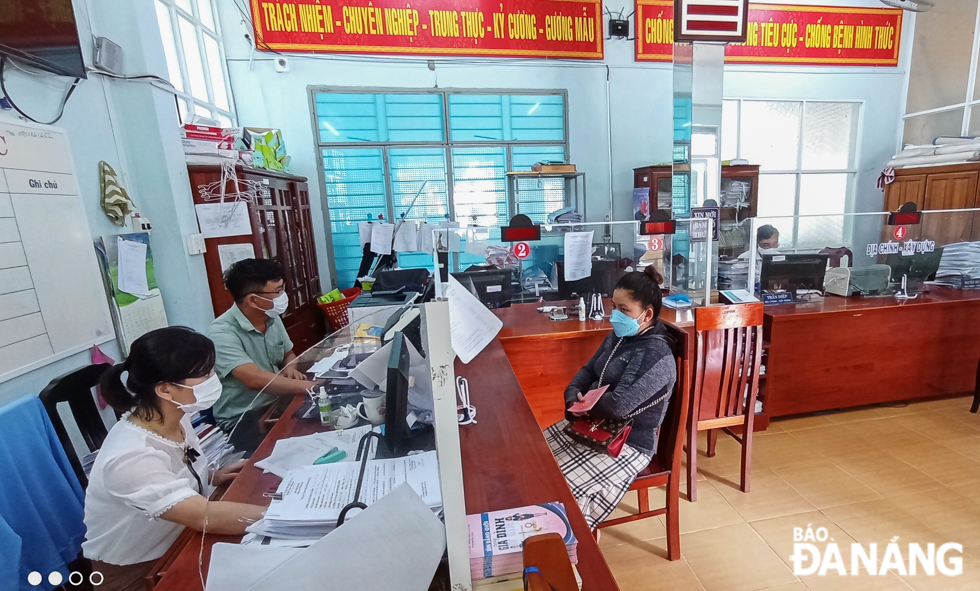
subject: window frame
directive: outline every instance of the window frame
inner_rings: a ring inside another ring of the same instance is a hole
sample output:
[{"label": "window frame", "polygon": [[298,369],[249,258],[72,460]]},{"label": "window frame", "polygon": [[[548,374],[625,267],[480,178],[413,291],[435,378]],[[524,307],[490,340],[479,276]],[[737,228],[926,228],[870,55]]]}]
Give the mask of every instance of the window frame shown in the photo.
[{"label": "window frame", "polygon": [[[760,167],[760,182],[763,175],[794,175],[796,180],[793,210],[792,249],[797,247],[799,232],[800,201],[803,175],[847,174],[847,185],[844,204],[844,225],[841,239],[846,243],[850,243],[853,235],[853,220],[846,214],[854,212],[858,169],[857,163],[861,142],[865,102],[861,100],[797,99],[775,98],[727,98],[723,101],[731,101],[736,103],[736,158],[742,158],[742,105],[746,102],[771,102],[796,103],[800,105],[800,115],[796,165],[794,169],[764,170]],[[803,169],[804,135],[807,103],[824,103],[857,105],[857,114],[852,125],[852,138],[848,167],[839,169]],[[758,218],[768,217],[761,213],[757,213]],[[723,144],[719,141],[719,154]]]},{"label": "window frame", "polygon": [[[215,0],[202,0],[210,4],[214,25],[213,30],[204,24],[199,13],[199,0],[190,0],[192,14],[179,6],[176,0],[151,0],[165,6],[168,12],[176,46],[176,51],[183,91],[174,89],[174,93],[187,109],[187,116],[181,119],[187,119],[196,113],[195,107],[205,108],[211,113],[210,118],[217,119],[222,116],[230,120],[232,128],[237,125],[237,113],[224,51],[222,34]],[[180,18],[186,18],[194,27],[197,45],[200,51],[208,100],[203,101],[192,94],[185,53],[180,30]],[[205,36],[216,42],[218,50],[218,60],[220,64],[228,105],[228,109],[221,108],[216,104],[214,86],[206,53]]]},{"label": "window frame", "polygon": [[[445,151],[447,194],[447,208],[451,221],[457,221],[455,207],[453,149],[471,147],[504,147],[506,172],[513,171],[513,148],[535,146],[563,146],[566,162],[571,161],[569,134],[568,90],[564,89],[447,89],[364,87],[309,85],[307,89],[311,126],[314,138],[314,156],[317,166],[327,248],[333,244],[332,224],[323,163],[323,149],[381,148],[382,152],[386,195],[386,216],[389,221],[394,219],[394,210],[389,157],[389,150],[407,148],[429,148],[442,147]],[[408,95],[433,94],[442,96],[443,141],[419,142],[364,141],[360,142],[321,142],[316,97],[321,93],[338,94],[403,94]],[[549,140],[508,140],[452,141],[449,102],[450,95],[517,95],[534,96],[553,95],[562,97],[563,119],[563,141]],[[331,285],[337,286],[337,270],[334,255],[328,256]],[[505,187],[508,215],[513,215],[515,209],[509,187]]]}]

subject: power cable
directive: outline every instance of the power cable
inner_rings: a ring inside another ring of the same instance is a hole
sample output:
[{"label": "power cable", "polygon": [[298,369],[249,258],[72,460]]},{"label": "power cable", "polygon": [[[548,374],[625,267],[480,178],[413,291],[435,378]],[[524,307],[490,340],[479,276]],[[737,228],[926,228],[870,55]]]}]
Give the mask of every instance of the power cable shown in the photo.
[{"label": "power cable", "polygon": [[58,114],[55,119],[49,122],[43,122],[33,118],[17,106],[7,90],[5,86],[4,73],[5,65],[8,59],[6,56],[0,56],[0,90],[12,108],[23,117],[35,123],[46,125],[52,125],[60,121],[64,113],[66,105],[73,93],[75,89],[80,82],[82,78],[76,78],[69,88],[61,104]]}]

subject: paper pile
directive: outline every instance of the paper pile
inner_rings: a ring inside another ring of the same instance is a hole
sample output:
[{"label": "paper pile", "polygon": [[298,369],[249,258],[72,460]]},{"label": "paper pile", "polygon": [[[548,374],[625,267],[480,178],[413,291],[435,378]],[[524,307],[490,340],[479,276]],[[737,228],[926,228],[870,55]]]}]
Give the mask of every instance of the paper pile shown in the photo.
[{"label": "paper pile", "polygon": [[468,533],[470,552],[471,574],[474,581],[523,571],[523,544],[528,537],[549,533],[558,533],[564,540],[571,563],[577,565],[577,540],[571,529],[564,506],[560,501],[467,516]]},{"label": "paper pile", "polygon": [[935,283],[959,288],[970,286],[971,281],[980,282],[980,242],[962,242],[944,246],[939,268],[936,273]]},{"label": "paper pile", "polygon": [[[311,435],[278,440],[270,456],[254,463],[256,467],[285,479],[289,471],[313,465],[315,461],[335,447],[347,454],[343,461],[355,461],[358,445],[363,435],[372,430],[370,425],[343,430],[317,433]],[[377,447],[377,439],[372,438],[368,454],[369,459],[374,459]]]},{"label": "paper pile", "polygon": [[234,453],[234,448],[229,442],[228,435],[214,425],[204,422],[204,418],[197,414],[192,420],[192,424],[200,442],[202,450],[208,462],[208,466],[215,469],[233,461],[231,457]]},{"label": "paper pile", "polygon": [[[285,475],[264,517],[247,528],[247,532],[278,539],[310,539],[324,536],[335,528],[342,509],[353,500],[360,469],[360,462],[343,462],[333,464],[309,466],[289,471]],[[400,484],[407,482],[432,511],[438,512],[443,508],[436,452],[432,451],[397,459],[373,460],[368,462],[359,500],[369,507]],[[352,511],[349,515],[354,516],[359,511]]]},{"label": "paper pile", "polygon": [[726,289],[749,288],[747,279],[749,266],[749,261],[746,257],[728,260],[718,260],[718,282],[717,286],[719,290]]}]

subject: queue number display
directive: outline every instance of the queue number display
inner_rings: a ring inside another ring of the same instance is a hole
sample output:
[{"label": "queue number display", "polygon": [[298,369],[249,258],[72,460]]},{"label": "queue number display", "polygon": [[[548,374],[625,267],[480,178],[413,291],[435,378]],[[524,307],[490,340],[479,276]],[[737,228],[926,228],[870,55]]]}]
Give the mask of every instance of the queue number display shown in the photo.
[{"label": "queue number display", "polygon": [[461,56],[536,57],[578,59],[603,59],[602,4],[597,0],[417,0],[251,0],[257,47],[270,50],[300,52],[437,55]]}]

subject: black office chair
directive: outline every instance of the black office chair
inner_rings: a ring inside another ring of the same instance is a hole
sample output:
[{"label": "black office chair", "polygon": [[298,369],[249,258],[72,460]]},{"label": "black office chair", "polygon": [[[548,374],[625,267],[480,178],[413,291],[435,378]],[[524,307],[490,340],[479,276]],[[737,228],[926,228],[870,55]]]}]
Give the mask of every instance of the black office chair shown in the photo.
[{"label": "black office chair", "polygon": [[39,395],[58,437],[83,489],[87,487],[88,482],[80,459],[77,454],[57,409],[58,402],[67,402],[77,426],[90,452],[100,449],[108,433],[107,429],[91,392],[92,388],[96,386],[104,373],[110,368],[112,364],[93,364],[70,372],[51,381]]}]

